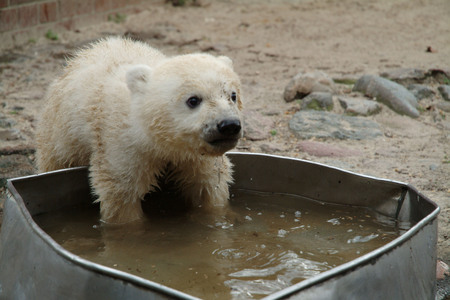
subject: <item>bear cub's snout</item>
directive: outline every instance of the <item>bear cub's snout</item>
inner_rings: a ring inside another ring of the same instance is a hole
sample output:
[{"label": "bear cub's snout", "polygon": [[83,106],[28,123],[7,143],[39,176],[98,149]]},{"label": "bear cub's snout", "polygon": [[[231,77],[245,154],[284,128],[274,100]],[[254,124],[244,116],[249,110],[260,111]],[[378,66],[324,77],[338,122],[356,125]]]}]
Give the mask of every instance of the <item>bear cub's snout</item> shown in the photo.
[{"label": "bear cub's snout", "polygon": [[241,125],[240,120],[236,119],[227,119],[218,123],[217,128],[219,133],[223,135],[225,137],[237,137],[241,130]]},{"label": "bear cub's snout", "polygon": [[229,118],[218,121],[216,126],[209,127],[206,133],[205,140],[219,152],[223,153],[235,147],[242,136],[242,128],[240,119],[236,118]]}]

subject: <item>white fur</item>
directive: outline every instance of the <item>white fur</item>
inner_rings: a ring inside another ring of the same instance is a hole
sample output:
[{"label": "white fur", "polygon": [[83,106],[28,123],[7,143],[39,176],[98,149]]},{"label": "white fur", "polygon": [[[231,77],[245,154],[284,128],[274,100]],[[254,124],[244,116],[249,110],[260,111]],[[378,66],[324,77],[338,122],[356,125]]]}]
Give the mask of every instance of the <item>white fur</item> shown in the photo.
[{"label": "white fur", "polygon": [[[119,38],[109,38],[81,51],[69,62],[64,74],[51,85],[37,133],[37,163],[40,171],[48,171],[72,166],[89,165],[91,183],[101,205],[101,217],[105,222],[114,223],[129,222],[143,217],[140,201],[147,192],[152,191],[157,187],[157,177],[165,175],[176,181],[188,202],[195,206],[225,206],[228,198],[228,185],[231,181],[231,165],[224,153],[227,149],[214,147],[205,140],[217,121],[224,118],[241,118],[242,103],[240,97],[240,82],[232,67],[232,61],[226,57],[217,58],[206,54],[191,54],[169,58],[145,44]],[[193,109],[186,105],[186,100],[193,96],[200,96],[203,100],[200,106]],[[229,99],[232,92],[237,92],[239,100],[235,103]]]}]

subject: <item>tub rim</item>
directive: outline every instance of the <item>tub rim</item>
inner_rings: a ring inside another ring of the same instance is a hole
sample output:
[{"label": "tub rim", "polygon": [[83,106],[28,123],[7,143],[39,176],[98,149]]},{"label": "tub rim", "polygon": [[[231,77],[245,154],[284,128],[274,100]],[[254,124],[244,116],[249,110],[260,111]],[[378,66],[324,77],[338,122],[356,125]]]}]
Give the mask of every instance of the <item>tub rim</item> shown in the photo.
[{"label": "tub rim", "polygon": [[[302,159],[270,154],[243,152],[227,152],[228,155],[258,156],[265,157],[290,160],[337,170],[349,174],[378,181],[397,184],[415,193],[425,201],[435,207],[432,211],[404,233],[392,241],[370,252],[345,263],[269,295],[263,298],[264,300],[280,299],[284,298],[317,284],[327,281],[327,280],[352,271],[370,263],[389,253],[389,251],[400,246],[418,233],[423,227],[437,218],[440,208],[436,203],[421,193],[412,185],[398,181],[376,177],[346,170],[341,168],[317,162]],[[11,193],[12,197],[18,206],[21,213],[32,230],[54,251],[61,257],[82,267],[97,273],[109,276],[147,289],[154,290],[179,299],[201,299],[177,290],[141,277],[96,263],[82,258],[66,250],[49,236],[44,230],[39,227],[27,209],[24,201],[14,186],[15,182],[23,181],[45,176],[84,170],[88,170],[87,166],[75,167],[8,179],[7,184],[7,192]]]}]

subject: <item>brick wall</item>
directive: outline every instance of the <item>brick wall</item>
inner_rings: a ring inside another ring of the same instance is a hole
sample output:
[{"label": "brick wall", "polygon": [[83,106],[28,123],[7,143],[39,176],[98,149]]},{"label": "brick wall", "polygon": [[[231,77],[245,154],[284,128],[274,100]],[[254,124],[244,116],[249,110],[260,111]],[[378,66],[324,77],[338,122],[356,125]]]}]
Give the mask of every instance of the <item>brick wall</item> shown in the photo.
[{"label": "brick wall", "polygon": [[44,34],[49,29],[55,29],[59,27],[70,30],[93,24],[107,20],[108,16],[119,12],[126,13],[137,12],[144,3],[151,2],[150,0],[0,0],[0,49],[8,48],[28,41]]}]

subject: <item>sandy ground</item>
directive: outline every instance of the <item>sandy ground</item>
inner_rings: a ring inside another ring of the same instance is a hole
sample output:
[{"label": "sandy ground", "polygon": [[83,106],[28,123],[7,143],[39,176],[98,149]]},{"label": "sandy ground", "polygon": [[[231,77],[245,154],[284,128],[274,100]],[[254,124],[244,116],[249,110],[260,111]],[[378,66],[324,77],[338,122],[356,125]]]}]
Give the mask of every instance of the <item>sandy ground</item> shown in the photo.
[{"label": "sandy ground", "polygon": [[[321,70],[336,79],[355,79],[364,74],[378,74],[383,71],[400,68],[436,69],[450,69],[450,2],[446,0],[398,0],[358,1],[354,0],[334,1],[202,1],[200,6],[173,7],[168,3],[156,2],[138,14],[128,16],[125,22],[118,24],[110,22],[72,32],[59,32],[57,41],[50,41],[40,38],[34,43],[13,50],[14,55],[4,50],[2,55],[13,55],[15,60],[0,64],[0,112],[18,123],[13,127],[20,130],[21,139],[9,141],[7,146],[33,148],[36,120],[45,90],[51,80],[60,73],[64,60],[76,48],[87,42],[109,34],[130,34],[144,40],[168,54],[206,51],[216,55],[227,55],[233,59],[236,71],[240,74],[244,88],[247,111],[258,111],[272,119],[275,134],[262,141],[243,140],[237,150],[270,153],[301,158],[333,165],[364,174],[410,183],[440,205],[438,256],[449,264],[450,258],[450,114],[434,108],[433,102],[440,101],[436,95],[422,103],[422,113],[418,119],[397,115],[385,106],[379,115],[367,117],[379,123],[385,135],[374,140],[351,141],[329,140],[323,142],[355,150],[357,155],[341,157],[317,157],[298,150],[298,141],[289,129],[287,123],[299,106],[297,102],[287,103],[283,100],[283,91],[290,78],[301,71]],[[341,85],[340,93],[349,93],[351,86]],[[431,87],[436,88],[438,83],[432,82]],[[433,51],[427,52],[429,46]]]}]

